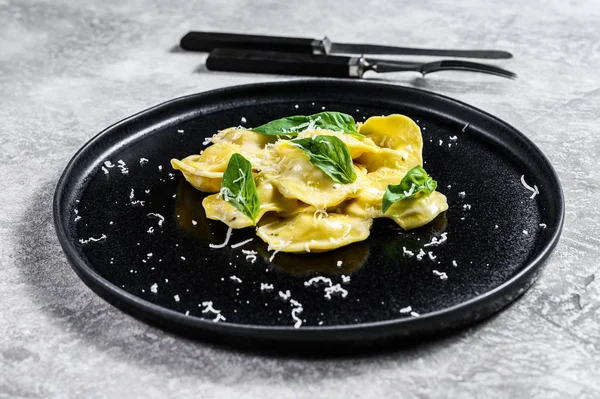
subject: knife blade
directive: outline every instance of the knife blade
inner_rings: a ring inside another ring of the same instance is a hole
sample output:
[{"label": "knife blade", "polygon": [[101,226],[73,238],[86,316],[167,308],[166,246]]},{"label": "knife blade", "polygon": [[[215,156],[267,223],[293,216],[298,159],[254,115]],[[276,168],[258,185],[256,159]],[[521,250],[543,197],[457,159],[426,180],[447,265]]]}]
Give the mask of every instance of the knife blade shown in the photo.
[{"label": "knife blade", "polygon": [[285,53],[221,48],[217,48],[210,53],[206,61],[206,65],[209,70],[296,75],[347,78],[362,78],[365,71],[374,71],[378,73],[409,71],[419,72],[423,75],[441,70],[458,70],[485,73],[510,78],[516,78],[516,74],[492,65],[478,63],[462,60],[444,60],[426,63],[386,60],[352,56],[336,56],[320,54]]},{"label": "knife blade", "polygon": [[181,48],[191,51],[202,51],[209,52],[216,48],[232,48],[248,50],[276,51],[296,53],[329,54],[372,54],[431,56],[496,59],[503,59],[512,58],[512,54],[506,51],[492,50],[430,49],[381,45],[346,43],[333,43],[329,38],[319,39],[271,36],[195,31],[190,31],[180,41]]}]

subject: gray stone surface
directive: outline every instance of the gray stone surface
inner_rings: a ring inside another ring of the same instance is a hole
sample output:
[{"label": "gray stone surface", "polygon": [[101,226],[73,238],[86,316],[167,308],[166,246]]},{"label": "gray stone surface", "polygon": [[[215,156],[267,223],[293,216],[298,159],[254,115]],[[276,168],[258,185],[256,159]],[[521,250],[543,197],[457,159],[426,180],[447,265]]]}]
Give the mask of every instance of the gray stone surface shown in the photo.
[{"label": "gray stone surface", "polygon": [[[600,117],[600,4],[597,0],[467,1],[424,0],[407,5],[383,0],[337,2],[326,7],[319,1],[159,1],[155,0],[23,1],[0,0],[0,268],[0,398],[9,397],[173,397],[302,398],[405,397],[409,398],[600,397],[600,227],[599,121]],[[519,73],[519,81],[457,73],[445,73],[421,78],[410,74],[393,76],[395,83],[428,89],[460,99],[501,117],[524,132],[549,156],[563,181],[567,204],[566,224],[562,238],[539,281],[523,298],[497,316],[462,333],[415,348],[366,357],[315,360],[278,358],[241,353],[172,336],[128,317],[99,299],[73,274],[60,249],[51,224],[51,196],[60,173],[75,151],[102,128],[145,108],[174,97],[224,86],[285,78],[278,76],[212,73],[201,67],[205,56],[173,50],[181,35],[191,28],[319,37],[326,34],[340,41],[360,40],[422,46],[500,48],[512,51],[516,59],[500,63]]]}]

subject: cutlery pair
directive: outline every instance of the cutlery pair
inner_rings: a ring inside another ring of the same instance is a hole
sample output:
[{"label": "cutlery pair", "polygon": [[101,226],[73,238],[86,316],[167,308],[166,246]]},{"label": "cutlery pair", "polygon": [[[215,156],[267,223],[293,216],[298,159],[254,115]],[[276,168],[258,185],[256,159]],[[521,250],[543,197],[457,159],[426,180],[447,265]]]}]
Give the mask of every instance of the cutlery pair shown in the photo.
[{"label": "cutlery pair", "polygon": [[443,60],[423,63],[366,58],[362,55],[342,56],[331,54],[374,54],[440,56],[495,59],[504,59],[513,57],[509,52],[494,50],[461,50],[425,49],[361,44],[333,43],[327,37],[322,40],[297,38],[204,32],[190,32],[181,39],[180,46],[187,51],[210,51],[206,64],[208,69],[213,70],[243,72],[284,74],[347,78],[362,78],[365,72],[372,71],[379,73],[409,71],[419,72],[423,75],[443,70],[458,70],[485,73],[508,78],[517,78],[514,73],[492,65],[460,60]]}]

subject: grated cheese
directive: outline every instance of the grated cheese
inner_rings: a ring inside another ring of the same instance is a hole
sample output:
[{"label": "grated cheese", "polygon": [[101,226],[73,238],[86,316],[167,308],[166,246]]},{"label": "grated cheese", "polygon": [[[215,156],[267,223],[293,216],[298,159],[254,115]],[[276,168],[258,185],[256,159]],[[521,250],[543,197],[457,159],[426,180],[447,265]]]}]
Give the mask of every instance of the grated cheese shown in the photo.
[{"label": "grated cheese", "polygon": [[158,213],[148,213],[147,215],[148,217],[152,216],[158,218],[158,226],[161,228],[165,220],[164,216]]},{"label": "grated cheese", "polygon": [[400,309],[400,313],[410,313],[412,311],[412,307],[410,306],[406,306],[408,307],[402,308]]},{"label": "grated cheese", "polygon": [[319,283],[324,283],[328,285],[328,286],[332,286],[333,284],[332,280],[329,278],[321,276],[317,276],[310,279],[304,282],[304,286],[308,287],[312,285],[315,285]]},{"label": "grated cheese", "polygon": [[261,283],[260,288],[261,291],[270,291],[274,289],[274,288],[273,284],[263,283]]},{"label": "grated cheese", "polygon": [[414,256],[414,252],[406,249],[407,248],[403,246],[403,254],[408,255],[410,257]]},{"label": "grated cheese", "polygon": [[532,192],[532,195],[528,198],[533,199],[534,199],[537,194],[538,196],[539,192],[538,187],[535,185],[532,187],[526,183],[524,176],[523,174],[521,177],[521,182],[523,186],[527,189]]},{"label": "grated cheese", "polygon": [[97,242],[103,240],[104,240],[108,237],[104,234],[103,234],[98,238],[91,237],[87,239],[79,239],[79,242],[82,244],[86,244],[90,242]]},{"label": "grated cheese", "polygon": [[157,283],[155,283],[150,287],[150,291],[153,293],[157,293],[158,291],[158,287]]},{"label": "grated cheese", "polygon": [[445,272],[441,272],[437,270],[433,270],[433,274],[437,276],[442,280],[447,280],[448,278],[447,274]]},{"label": "grated cheese", "polygon": [[128,168],[126,166],[125,162],[122,160],[120,160],[116,163],[118,164],[117,166],[121,171],[122,174],[128,174]]},{"label": "grated cheese", "polygon": [[[231,247],[232,248],[234,249],[242,246],[254,240],[252,239],[254,238],[250,238],[246,240],[238,243],[236,244],[232,244]],[[195,221],[192,221],[195,225]]]},{"label": "grated cheese", "polygon": [[242,283],[242,280],[238,277],[234,275],[233,275],[229,277],[231,278],[230,279],[235,282],[238,283]]},{"label": "grated cheese", "polygon": [[290,290],[286,290],[286,292],[279,291],[278,294],[281,299],[285,301],[287,301],[291,296]]},{"label": "grated cheese", "polygon": [[445,232],[441,234],[441,239],[439,239],[436,237],[432,237],[431,242],[427,243],[422,246],[426,247],[431,246],[436,246],[441,244],[446,241],[447,241],[447,232]]},{"label": "grated cheese", "polygon": [[336,294],[336,293],[340,294],[343,298],[347,297],[348,293],[347,289],[342,288],[340,284],[339,283],[329,287],[325,287],[325,293],[324,297],[327,299],[331,299],[332,298],[332,294]]},{"label": "grated cheese", "polygon": [[230,238],[232,234],[232,229],[233,228],[229,227],[226,234],[225,241],[221,244],[214,244],[210,243],[209,246],[209,247],[217,249],[219,248],[223,248],[227,246]]}]

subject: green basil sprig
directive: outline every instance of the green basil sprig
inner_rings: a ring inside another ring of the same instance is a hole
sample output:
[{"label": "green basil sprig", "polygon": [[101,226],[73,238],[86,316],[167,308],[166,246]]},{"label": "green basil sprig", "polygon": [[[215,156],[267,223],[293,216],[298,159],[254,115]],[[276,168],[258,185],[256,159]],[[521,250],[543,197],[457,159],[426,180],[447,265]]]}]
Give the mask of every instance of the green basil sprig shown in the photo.
[{"label": "green basil sprig", "polygon": [[224,173],[220,193],[223,199],[231,204],[252,220],[255,226],[257,216],[260,206],[259,196],[252,173],[252,167],[250,162],[239,153],[233,153],[229,161],[225,172]]},{"label": "green basil sprig", "polygon": [[437,186],[437,182],[431,178],[421,166],[415,166],[407,173],[398,185],[389,185],[386,187],[386,191],[383,197],[382,208],[382,212],[385,213],[393,203],[409,198],[414,198],[417,194],[422,193],[428,194],[434,191]]},{"label": "green basil sprig", "polygon": [[323,112],[306,116],[302,115],[292,116],[274,120],[263,125],[250,129],[264,135],[280,135],[297,136],[298,133],[311,127],[316,128],[316,127],[329,130],[351,134],[362,138],[366,137],[359,133],[356,128],[356,123],[353,117],[347,114],[336,112]]},{"label": "green basil sprig", "polygon": [[325,135],[321,135],[310,138],[297,139],[291,140],[291,143],[298,147],[309,155],[311,163],[320,169],[332,179],[336,182],[345,184],[354,182],[357,177],[354,169],[351,155],[348,147],[339,137]]}]

